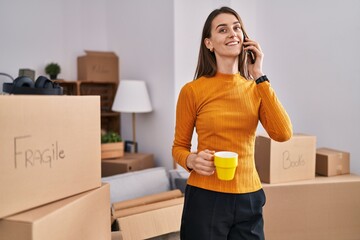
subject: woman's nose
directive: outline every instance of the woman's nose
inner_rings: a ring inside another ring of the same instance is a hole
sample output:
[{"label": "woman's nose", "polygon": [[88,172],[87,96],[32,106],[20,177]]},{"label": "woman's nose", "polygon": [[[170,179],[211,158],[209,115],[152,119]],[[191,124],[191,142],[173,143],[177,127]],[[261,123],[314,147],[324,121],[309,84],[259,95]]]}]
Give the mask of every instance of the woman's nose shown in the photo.
[{"label": "woman's nose", "polygon": [[232,29],[229,33],[229,37],[231,38],[236,36],[236,32],[233,30]]}]

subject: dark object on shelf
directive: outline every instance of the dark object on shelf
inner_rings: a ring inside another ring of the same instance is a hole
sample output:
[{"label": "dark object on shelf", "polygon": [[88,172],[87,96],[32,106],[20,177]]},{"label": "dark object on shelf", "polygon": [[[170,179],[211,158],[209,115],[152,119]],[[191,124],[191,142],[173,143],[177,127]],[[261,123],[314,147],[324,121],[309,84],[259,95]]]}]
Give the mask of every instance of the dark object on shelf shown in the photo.
[{"label": "dark object on shelf", "polygon": [[3,92],[5,92],[11,94],[17,94],[38,95],[62,95],[63,93],[63,89],[56,83],[43,76],[39,76],[35,82],[30,78],[28,77],[22,76],[17,78],[12,82],[14,83],[3,83]]},{"label": "dark object on shelf", "polygon": [[138,145],[137,142],[131,141],[125,141],[125,152],[133,153],[137,153],[138,149]]},{"label": "dark object on shelf", "polygon": [[35,81],[35,71],[31,69],[19,69],[19,77],[23,76],[28,77],[34,81]]}]

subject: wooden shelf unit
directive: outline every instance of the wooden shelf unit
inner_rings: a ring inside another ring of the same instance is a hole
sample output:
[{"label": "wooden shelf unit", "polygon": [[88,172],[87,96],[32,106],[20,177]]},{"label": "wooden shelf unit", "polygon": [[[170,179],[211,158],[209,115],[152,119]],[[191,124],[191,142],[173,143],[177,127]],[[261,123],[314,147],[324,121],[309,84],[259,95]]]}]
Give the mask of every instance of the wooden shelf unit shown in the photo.
[{"label": "wooden shelf unit", "polygon": [[115,96],[118,84],[118,82],[106,82],[84,81],[75,81],[55,80],[62,86],[64,91],[64,95],[99,95],[101,100],[101,129],[108,131],[113,131],[121,134],[120,129],[120,113],[111,111],[111,109]]}]

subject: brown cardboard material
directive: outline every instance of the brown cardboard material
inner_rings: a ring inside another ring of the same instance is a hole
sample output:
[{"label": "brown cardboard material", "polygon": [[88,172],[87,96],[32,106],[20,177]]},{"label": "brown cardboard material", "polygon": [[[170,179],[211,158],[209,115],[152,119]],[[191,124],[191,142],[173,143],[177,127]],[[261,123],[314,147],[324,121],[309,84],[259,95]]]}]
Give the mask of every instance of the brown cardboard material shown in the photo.
[{"label": "brown cardboard material", "polygon": [[110,213],[110,192],[108,184],[104,184],[99,188],[80,194],[37,208],[0,220],[0,239],[13,240],[43,240],[47,239],[56,240],[77,240],[81,239],[92,240],[107,240],[111,239]]},{"label": "brown cardboard material", "polygon": [[131,153],[125,153],[123,157],[109,160],[102,160],[101,163],[101,167],[102,177],[104,177],[118,174],[128,172],[141,170],[149,168],[155,167],[154,159],[153,154],[135,153],[137,154]]},{"label": "brown cardboard material", "polygon": [[360,192],[360,177],[355,175],[340,175],[342,176],[327,177],[319,176],[314,179],[288,183],[272,184],[262,184],[266,195],[267,201],[264,207],[264,216],[265,236],[267,240],[304,240],[308,239],[325,240],[346,240],[359,239],[360,233],[360,210],[359,206]]},{"label": "brown cardboard material", "polygon": [[318,148],[316,151],[316,173],[321,175],[328,176],[332,176],[351,173],[350,172],[350,153],[334,149],[328,148]]},{"label": "brown cardboard material", "polygon": [[315,178],[315,167],[316,145],[316,137],[314,136],[302,134],[294,134],[294,136],[289,140],[285,142],[277,142],[271,139],[267,136],[262,136],[260,135],[256,137],[255,148],[255,157],[256,167],[262,182],[269,183],[277,183],[311,179]]},{"label": "brown cardboard material", "polygon": [[89,51],[86,50],[84,56],[79,56],[77,60],[78,80],[86,81],[103,82],[119,82],[119,61],[117,55],[113,52]]},{"label": "brown cardboard material", "polygon": [[146,196],[133,199],[119,202],[113,204],[113,208],[114,210],[118,210],[145,205],[149,204],[163,201],[182,197],[182,193],[179,189],[175,189],[175,190],[168,191],[156,194],[148,195]]},{"label": "brown cardboard material", "polygon": [[131,207],[124,209],[119,210],[114,212],[114,217],[117,218],[125,217],[127,216],[145,212],[155,210],[172,206],[180,204],[183,204],[184,200],[183,198],[174,198],[176,199],[164,200],[165,201],[151,203],[144,205],[133,207]]},{"label": "brown cardboard material", "polygon": [[121,231],[115,231],[111,232],[111,240],[123,240],[122,236]]},{"label": "brown cardboard material", "polygon": [[[169,233],[176,232],[180,230],[181,218],[183,206],[183,199],[182,197],[178,204],[166,206],[166,202],[162,207],[156,209],[138,213],[136,214],[118,218],[118,220],[123,239],[125,240],[140,239],[146,239],[162,235]],[[141,208],[145,206],[140,206]]]},{"label": "brown cardboard material", "polygon": [[0,218],[7,216],[95,188],[101,185],[100,129],[100,100],[98,96],[58,96],[2,95],[0,99],[0,124],[2,128],[0,136]]}]

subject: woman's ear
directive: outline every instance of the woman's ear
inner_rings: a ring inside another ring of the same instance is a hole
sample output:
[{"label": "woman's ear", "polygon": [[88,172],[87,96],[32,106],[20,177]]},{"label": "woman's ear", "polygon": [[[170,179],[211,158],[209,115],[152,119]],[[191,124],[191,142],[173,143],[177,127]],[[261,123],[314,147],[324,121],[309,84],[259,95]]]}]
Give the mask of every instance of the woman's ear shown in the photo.
[{"label": "woman's ear", "polygon": [[213,46],[210,39],[209,38],[205,38],[204,41],[205,46],[212,52],[213,52]]}]

